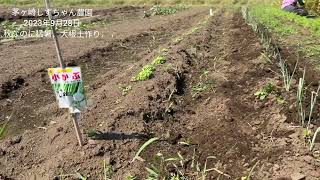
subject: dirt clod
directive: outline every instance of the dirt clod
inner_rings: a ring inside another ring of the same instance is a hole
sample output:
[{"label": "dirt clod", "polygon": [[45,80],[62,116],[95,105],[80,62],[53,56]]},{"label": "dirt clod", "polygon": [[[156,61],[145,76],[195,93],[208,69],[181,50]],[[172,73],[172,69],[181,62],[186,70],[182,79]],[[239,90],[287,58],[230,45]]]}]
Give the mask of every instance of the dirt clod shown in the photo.
[{"label": "dirt clod", "polygon": [[10,140],[10,144],[12,145],[19,144],[21,142],[22,138],[21,134],[20,136],[19,134],[18,136],[16,136]]},{"label": "dirt clod", "polygon": [[292,180],[305,180],[306,179],[306,175],[299,173],[295,173],[291,175]]},{"label": "dirt clod", "polygon": [[7,153],[2,149],[0,149],[0,157],[5,155]]}]

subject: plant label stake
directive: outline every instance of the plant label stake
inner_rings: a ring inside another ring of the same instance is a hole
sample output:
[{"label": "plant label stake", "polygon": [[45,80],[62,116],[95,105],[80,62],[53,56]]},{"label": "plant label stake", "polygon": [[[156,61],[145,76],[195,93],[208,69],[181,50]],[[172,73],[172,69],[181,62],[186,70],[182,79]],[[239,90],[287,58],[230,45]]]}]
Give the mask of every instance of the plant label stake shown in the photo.
[{"label": "plant label stake", "polygon": [[[52,25],[51,28],[53,38],[57,55],[60,64],[60,68],[49,68],[48,73],[50,77],[53,89],[55,92],[56,97],[59,103],[59,108],[68,108],[70,111],[79,144],[80,146],[84,145],[79,125],[80,116],[80,112],[86,105],[84,93],[84,88],[82,80],[80,67],[67,67],[63,59],[58,39],[54,25]],[[51,22],[53,18],[51,13],[50,6],[50,0],[44,0],[45,2],[49,20]]]}]

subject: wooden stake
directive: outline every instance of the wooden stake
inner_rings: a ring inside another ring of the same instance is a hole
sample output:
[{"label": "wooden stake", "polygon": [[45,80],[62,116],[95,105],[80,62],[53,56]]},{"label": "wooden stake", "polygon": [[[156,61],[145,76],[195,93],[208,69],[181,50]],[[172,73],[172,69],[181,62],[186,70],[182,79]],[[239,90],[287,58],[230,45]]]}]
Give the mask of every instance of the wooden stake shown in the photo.
[{"label": "wooden stake", "polygon": [[77,138],[80,146],[83,146],[84,142],[83,144],[83,139],[81,135],[79,124],[80,117],[80,113],[71,113],[72,119],[73,119],[73,123],[75,128]]},{"label": "wooden stake", "polygon": [[[52,34],[54,42],[57,55],[58,60],[60,64],[60,66],[63,70],[66,66],[66,65],[63,59],[62,54],[59,43],[56,31],[54,24],[52,27],[51,25]],[[80,146],[83,146],[83,141],[82,136],[80,130],[79,122],[80,118],[80,113],[71,113],[71,115],[75,129],[78,141]],[[49,13],[48,12],[48,16],[50,23],[52,20],[52,16],[50,8],[50,0],[44,0],[46,5],[47,10]]]},{"label": "wooden stake", "polygon": [[[51,27],[52,32],[53,36],[53,38],[57,54],[59,63],[61,68],[65,68],[66,65],[65,65],[62,55],[59,43],[56,32],[55,26],[54,23]],[[52,16],[50,6],[50,0],[44,0],[46,5],[47,10],[49,13],[48,12],[48,17],[51,24],[52,19]]]}]

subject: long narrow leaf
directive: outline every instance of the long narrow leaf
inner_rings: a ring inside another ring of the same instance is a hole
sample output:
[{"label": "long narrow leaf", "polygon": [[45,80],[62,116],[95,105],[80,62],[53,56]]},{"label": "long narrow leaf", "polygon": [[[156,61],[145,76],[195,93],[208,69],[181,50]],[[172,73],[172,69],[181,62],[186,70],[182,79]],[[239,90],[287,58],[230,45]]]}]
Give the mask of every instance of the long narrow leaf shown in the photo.
[{"label": "long narrow leaf", "polygon": [[310,146],[310,151],[312,151],[313,150],[315,145],[315,141],[317,136],[320,132],[320,126],[316,131],[313,137],[313,139]]},{"label": "long narrow leaf", "polygon": [[138,160],[139,156],[144,149],[151,144],[159,139],[160,138],[154,137],[156,138],[152,138],[150,139],[140,147],[140,148],[131,162],[134,162],[137,158]]}]

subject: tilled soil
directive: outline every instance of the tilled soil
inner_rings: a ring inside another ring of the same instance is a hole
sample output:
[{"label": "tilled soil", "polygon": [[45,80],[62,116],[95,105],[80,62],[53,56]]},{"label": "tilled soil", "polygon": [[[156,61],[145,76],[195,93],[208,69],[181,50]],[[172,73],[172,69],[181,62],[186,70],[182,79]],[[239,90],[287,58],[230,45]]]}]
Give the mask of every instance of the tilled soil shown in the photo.
[{"label": "tilled soil", "polygon": [[[104,179],[104,163],[108,165],[108,176],[112,179],[123,179],[130,175],[142,180],[147,174],[146,168],[157,167],[160,178],[168,174],[182,174],[190,179],[200,178],[201,172],[191,165],[196,163],[202,172],[205,164],[209,170],[206,179],[240,179],[253,171],[251,179],[295,179],[299,176],[304,176],[311,180],[319,180],[319,145],[314,153],[309,152],[302,136],[301,130],[289,122],[295,122],[286,115],[293,111],[290,106],[295,100],[296,82],[291,93],[287,93],[282,90],[282,84],[277,65],[267,62],[262,54],[264,50],[257,37],[238,13],[219,10],[215,16],[208,19],[204,25],[197,24],[206,20],[206,10],[196,9],[178,14],[160,25],[155,24],[153,28],[122,38],[67,59],[70,64],[83,66],[86,80],[88,84],[89,108],[82,115],[81,125],[87,142],[84,147],[78,147],[71,122],[66,112],[57,110],[44,69],[23,79],[28,85],[16,78],[13,86],[19,86],[1,101],[1,112],[7,115],[14,110],[14,114],[8,137],[0,145],[0,177],[11,179],[51,179],[61,177],[72,179],[77,176],[69,175],[79,173],[93,179]],[[162,48],[168,48],[167,63],[158,66],[152,79],[140,82],[131,82],[131,78],[145,65],[159,55]],[[285,98],[286,103],[278,103],[276,96],[271,95],[265,100],[258,100],[253,94],[269,83],[275,84],[277,92]],[[141,145],[152,137],[161,138],[149,146],[140,156],[146,161],[132,160]],[[161,165],[155,158],[160,152],[165,158],[178,157],[180,161]],[[190,31],[194,32],[185,36],[181,42],[173,42],[182,34]],[[87,132],[93,129],[98,133],[89,139]],[[120,88],[129,86],[131,90],[126,93]],[[141,22],[132,20],[131,24]],[[193,27],[202,27],[196,31]],[[152,20],[148,23],[158,23]]]}]

